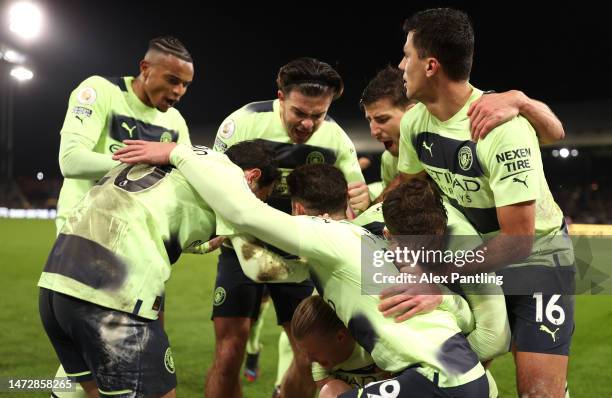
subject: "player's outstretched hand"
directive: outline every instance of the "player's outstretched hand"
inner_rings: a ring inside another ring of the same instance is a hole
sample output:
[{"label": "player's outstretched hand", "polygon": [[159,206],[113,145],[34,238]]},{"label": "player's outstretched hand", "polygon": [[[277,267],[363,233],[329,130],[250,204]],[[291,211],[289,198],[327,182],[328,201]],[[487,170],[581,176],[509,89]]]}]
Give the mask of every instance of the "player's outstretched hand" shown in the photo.
[{"label": "player's outstretched hand", "polygon": [[211,239],[206,243],[208,243],[208,247],[206,253],[209,253],[219,248],[223,243],[226,239],[226,237],[224,236],[218,236]]},{"label": "player's outstretched hand", "polygon": [[175,147],[177,143],[167,143],[137,140],[124,140],[123,143],[127,145],[119,149],[113,155],[113,159],[129,164],[142,163],[157,165],[164,165],[169,164],[169,158],[170,154]]},{"label": "player's outstretched hand", "polygon": [[358,181],[360,182],[353,182],[348,184],[349,203],[351,208],[355,210],[364,211],[368,208],[370,204],[369,191],[367,184],[364,182]]},{"label": "player's outstretched hand", "polygon": [[495,93],[483,95],[471,104],[467,114],[470,119],[471,140],[475,142],[486,137],[487,134],[496,127],[515,117],[519,114],[519,107],[525,96],[522,92],[514,90],[502,93]]}]

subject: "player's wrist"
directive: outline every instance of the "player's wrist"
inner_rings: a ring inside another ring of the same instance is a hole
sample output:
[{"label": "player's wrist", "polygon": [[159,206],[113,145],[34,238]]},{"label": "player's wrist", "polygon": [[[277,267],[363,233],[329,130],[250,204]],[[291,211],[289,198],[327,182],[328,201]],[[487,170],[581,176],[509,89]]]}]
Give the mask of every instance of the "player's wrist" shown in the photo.
[{"label": "player's wrist", "polygon": [[521,114],[527,111],[528,111],[528,107],[530,106],[530,100],[522,91],[518,90],[511,90],[511,92],[514,98],[514,101],[518,110]]},{"label": "player's wrist", "polygon": [[171,150],[168,157],[169,163],[174,166],[177,166],[177,164],[184,156],[189,149],[188,147],[182,144],[178,144],[174,143],[174,147]]}]

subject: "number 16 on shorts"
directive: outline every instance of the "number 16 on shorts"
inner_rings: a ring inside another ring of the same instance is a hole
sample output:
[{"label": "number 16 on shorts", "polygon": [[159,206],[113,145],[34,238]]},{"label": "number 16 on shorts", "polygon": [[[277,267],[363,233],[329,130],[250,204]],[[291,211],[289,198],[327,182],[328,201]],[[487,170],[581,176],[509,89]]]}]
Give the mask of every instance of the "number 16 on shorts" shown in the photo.
[{"label": "number 16 on shorts", "polygon": [[562,325],[565,320],[565,313],[562,307],[556,304],[561,296],[560,294],[551,295],[547,303],[544,304],[545,298],[541,292],[533,293],[533,297],[536,302],[536,322],[543,322],[543,316],[545,316],[547,321],[554,325]]}]

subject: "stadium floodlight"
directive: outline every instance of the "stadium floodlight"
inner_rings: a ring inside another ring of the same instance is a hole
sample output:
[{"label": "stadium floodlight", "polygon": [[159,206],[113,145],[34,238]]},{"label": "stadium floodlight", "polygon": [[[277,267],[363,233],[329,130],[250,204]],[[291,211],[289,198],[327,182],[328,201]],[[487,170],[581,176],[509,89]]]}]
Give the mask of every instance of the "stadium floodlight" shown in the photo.
[{"label": "stadium floodlight", "polygon": [[15,64],[22,64],[25,60],[25,56],[22,54],[12,49],[6,49],[1,54],[1,58],[10,63]]},{"label": "stadium floodlight", "polygon": [[9,30],[26,39],[32,39],[37,37],[41,31],[42,23],[42,14],[40,8],[32,2],[28,1],[23,1],[13,4],[9,11]]},{"label": "stadium floodlight", "polygon": [[552,156],[556,158],[557,157],[559,156],[559,150],[555,149],[553,150],[552,151]]},{"label": "stadium floodlight", "polygon": [[570,152],[567,148],[563,148],[559,150],[559,155],[563,158],[567,158],[569,156]]},{"label": "stadium floodlight", "polygon": [[42,181],[44,178],[44,173],[41,171],[39,171],[36,176],[37,180]]},{"label": "stadium floodlight", "polygon": [[576,157],[580,154],[579,153],[577,149],[572,149],[571,152],[570,151],[572,157]]},{"label": "stadium floodlight", "polygon": [[30,70],[24,67],[20,66],[14,68],[10,71],[10,75],[19,81],[24,81],[31,80],[33,77],[33,72]]}]

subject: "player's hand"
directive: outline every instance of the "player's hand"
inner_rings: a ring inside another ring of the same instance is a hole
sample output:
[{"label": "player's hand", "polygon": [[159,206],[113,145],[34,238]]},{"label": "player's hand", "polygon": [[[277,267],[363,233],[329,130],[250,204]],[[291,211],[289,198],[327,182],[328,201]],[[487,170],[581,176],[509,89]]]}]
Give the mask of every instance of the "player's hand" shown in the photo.
[{"label": "player's hand", "polygon": [[[432,284],[426,287],[428,294],[411,294],[416,288],[410,284],[391,287],[383,291],[380,296],[381,300],[378,307],[379,311],[386,317],[395,317],[396,322],[402,322],[418,314],[430,312],[439,306],[442,301],[441,291],[436,285]],[[418,289],[420,293],[424,287],[421,283]]]},{"label": "player's hand", "polygon": [[367,184],[364,182],[358,181],[360,182],[353,182],[348,184],[349,204],[354,210],[365,211],[369,207],[370,203],[369,190]]},{"label": "player's hand", "polygon": [[514,90],[502,93],[495,93],[483,95],[477,100],[473,102],[468,110],[467,114],[470,119],[470,128],[472,141],[476,142],[480,139],[485,138],[488,133],[496,127],[515,117],[519,114],[520,105],[525,96],[522,92]]},{"label": "player's hand", "polygon": [[359,165],[362,171],[370,167],[372,163],[372,161],[367,157],[359,157],[358,160]]},{"label": "player's hand", "polygon": [[119,149],[113,155],[113,160],[117,160],[127,164],[143,163],[155,165],[165,165],[169,164],[169,158],[170,154],[177,144],[137,140],[124,140],[123,143],[127,145]]},{"label": "player's hand", "polygon": [[356,215],[354,211],[351,207],[350,205],[348,206],[347,207],[345,212],[347,221],[351,221],[355,219],[356,217]]},{"label": "player's hand", "polygon": [[219,248],[223,243],[226,239],[226,237],[224,236],[218,236],[216,237],[211,239],[207,242],[208,246],[205,252],[205,253],[209,253]]}]

